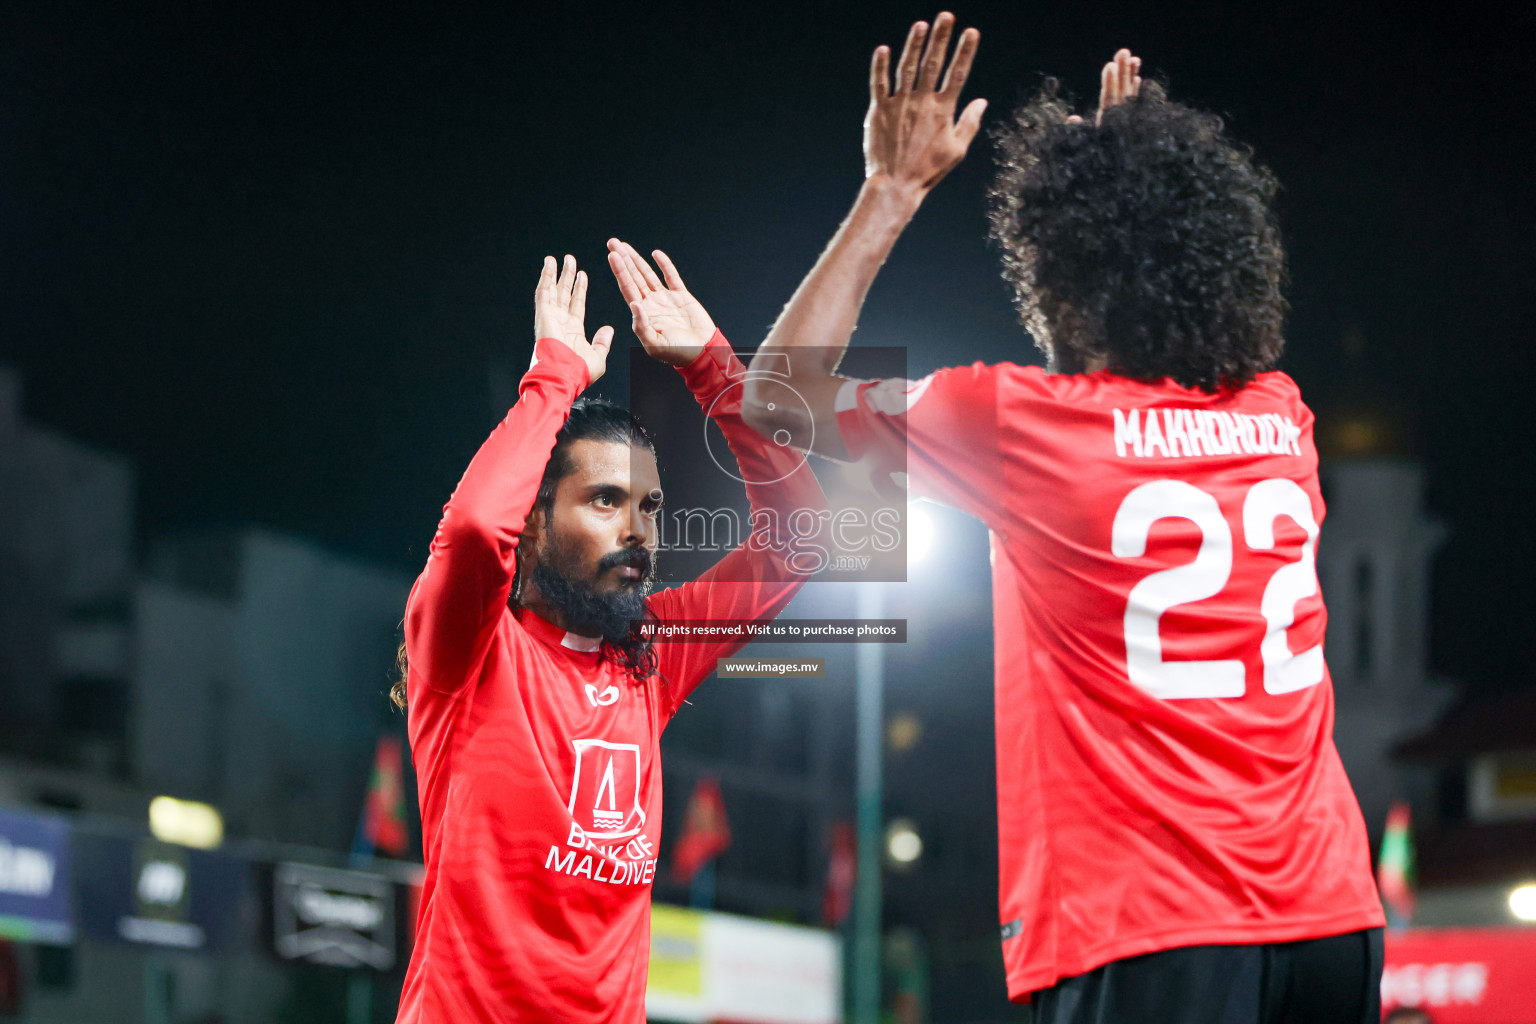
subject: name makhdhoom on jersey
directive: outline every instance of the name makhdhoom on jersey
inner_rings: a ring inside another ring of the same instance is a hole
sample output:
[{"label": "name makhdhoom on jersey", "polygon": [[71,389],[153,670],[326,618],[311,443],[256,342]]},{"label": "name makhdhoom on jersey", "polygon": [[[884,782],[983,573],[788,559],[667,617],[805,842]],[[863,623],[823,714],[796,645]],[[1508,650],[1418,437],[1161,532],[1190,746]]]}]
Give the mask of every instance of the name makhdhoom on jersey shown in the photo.
[{"label": "name makhdhoom on jersey", "polygon": [[1119,457],[1173,457],[1244,454],[1301,455],[1299,440],[1302,430],[1288,417],[1272,413],[1254,415],[1183,408],[1167,408],[1123,411],[1115,407],[1113,414],[1115,449]]}]

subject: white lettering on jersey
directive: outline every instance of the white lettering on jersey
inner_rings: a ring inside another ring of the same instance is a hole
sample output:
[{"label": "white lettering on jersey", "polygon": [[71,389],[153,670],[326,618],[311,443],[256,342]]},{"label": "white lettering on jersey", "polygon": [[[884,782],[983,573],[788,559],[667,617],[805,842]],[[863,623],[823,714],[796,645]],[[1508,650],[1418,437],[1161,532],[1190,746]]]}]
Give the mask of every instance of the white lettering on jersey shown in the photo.
[{"label": "white lettering on jersey", "polygon": [[1113,442],[1117,456],[1143,458],[1156,457],[1179,458],[1235,454],[1302,455],[1299,442],[1302,431],[1289,417],[1273,413],[1255,415],[1182,408],[1116,409],[1112,410]]},{"label": "white lettering on jersey", "polygon": [[1185,428],[1188,410],[1184,409],[1163,409],[1163,415],[1170,456],[1187,455],[1199,454],[1192,450]]},{"label": "white lettering on jersey", "polygon": [[649,885],[653,879],[656,865],[655,847],[647,837],[640,835],[623,844],[601,846],[573,820],[564,851],[557,845],[550,846],[543,865],[545,869],[574,877],[584,875],[593,881],[617,885]]},{"label": "white lettering on jersey", "polygon": [[1168,457],[1172,456],[1159,425],[1159,418],[1156,410],[1147,410],[1144,443],[1145,456],[1153,456],[1154,448],[1160,449],[1163,456]]},{"label": "white lettering on jersey", "polygon": [[1133,409],[1128,412],[1113,408],[1114,438],[1117,456],[1126,457],[1128,448],[1138,457],[1143,456],[1143,443],[1139,424],[1140,414],[1138,410]]}]

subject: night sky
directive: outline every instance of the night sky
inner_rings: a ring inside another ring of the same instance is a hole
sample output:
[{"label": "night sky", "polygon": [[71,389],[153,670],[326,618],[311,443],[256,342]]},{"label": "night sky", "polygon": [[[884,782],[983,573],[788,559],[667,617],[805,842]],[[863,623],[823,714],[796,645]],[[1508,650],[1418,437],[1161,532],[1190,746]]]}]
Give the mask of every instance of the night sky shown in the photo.
[{"label": "night sky", "polygon": [[[572,252],[595,274],[589,325],[628,322],[601,257],[609,234],[668,250],[729,337],[755,345],[851,202],[863,171],[859,147],[869,52],[935,11],[904,4],[739,5],[555,4],[383,13],[367,5],[81,4],[8,3],[0,14],[0,359],[24,374],[29,418],[128,457],[140,468],[140,537],[205,525],[259,522],[412,571],[421,562],[441,504],[498,414],[491,397],[525,365],[531,343],[531,293],[542,254]],[[1087,104],[1096,96],[1096,69],[1120,44],[1133,47],[1176,96],[1222,112],[1279,176],[1292,279],[1287,368],[1327,424],[1363,411],[1392,417],[1394,449],[1428,464],[1431,508],[1452,530],[1436,564],[1432,648],[1436,669],[1481,687],[1530,683],[1536,656],[1531,402],[1533,105],[1525,43],[1534,37],[1532,6],[1412,13],[1408,5],[1009,4],[956,7],[983,39],[968,94],[989,97],[993,121],[1050,72]],[[929,200],[873,291],[856,342],[909,346],[912,372],[973,360],[1034,360],[983,236],[990,147],[983,141]],[[622,357],[600,391],[625,400]]]}]

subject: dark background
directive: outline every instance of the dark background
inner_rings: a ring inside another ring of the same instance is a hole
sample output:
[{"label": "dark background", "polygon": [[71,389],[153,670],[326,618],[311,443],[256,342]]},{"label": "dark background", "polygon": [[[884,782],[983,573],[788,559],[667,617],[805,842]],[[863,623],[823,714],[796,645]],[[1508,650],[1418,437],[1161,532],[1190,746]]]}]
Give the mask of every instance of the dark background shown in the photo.
[{"label": "dark background", "polygon": [[[532,289],[542,254],[573,252],[596,276],[590,324],[628,322],[600,259],[609,234],[667,249],[729,336],[755,345],[838,222],[858,187],[868,53],[935,11],[916,5],[558,4],[380,11],[364,4],[22,3],[0,11],[0,357],[25,375],[27,416],[134,459],[141,471],[140,526],[145,538],[186,526],[256,522],[316,537],[337,548],[412,570],[421,563],[439,508],[497,414],[491,401],[527,362]],[[1181,97],[1220,111],[1282,179],[1281,213],[1291,259],[1288,369],[1323,419],[1370,409],[1390,427],[1384,448],[1428,463],[1431,507],[1452,529],[1436,563],[1432,647],[1436,669],[1483,688],[1528,682],[1536,644],[1526,616],[1535,599],[1528,349],[1533,308],[1531,6],[1411,9],[1407,5],[965,3],[956,13],[984,34],[968,94],[989,97],[991,122],[1049,72],[1090,103],[1100,62],[1127,44]],[[913,372],[974,359],[1033,359],[983,236],[989,149],[984,139],[924,208],[872,293],[857,342],[909,346]],[[625,398],[624,358],[601,391]]]}]

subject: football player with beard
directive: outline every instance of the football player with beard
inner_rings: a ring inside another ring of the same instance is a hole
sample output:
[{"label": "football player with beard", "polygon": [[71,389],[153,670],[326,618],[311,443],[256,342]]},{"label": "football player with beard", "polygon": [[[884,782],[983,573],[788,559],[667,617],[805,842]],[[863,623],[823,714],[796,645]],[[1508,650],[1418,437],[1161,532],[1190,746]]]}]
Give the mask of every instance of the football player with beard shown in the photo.
[{"label": "football player with beard", "polygon": [[747,482],[755,532],[701,577],[677,588],[651,593],[663,495],[651,439],[627,411],[611,403],[577,397],[603,374],[614,331],[601,327],[589,341],[583,325],[587,280],[568,255],[560,272],[548,257],[535,294],[535,351],[516,403],[475,455],[450,500],[406,608],[403,676],[393,696],[407,708],[409,738],[418,779],[426,877],[398,1021],[422,1024],[506,1021],[644,1021],[651,895],[663,810],[659,736],[692,689],[746,642],[740,637],[704,642],[657,639],[642,627],[649,621],[770,619],[781,611],[804,581],[786,525],[796,510],[824,510],[824,497],[802,454],[759,438],[740,417],[742,364],[662,253],[665,284],[634,250],[616,245],[609,261],[630,300],[636,332],[649,355],[676,367],[699,403],[721,429]]}]

